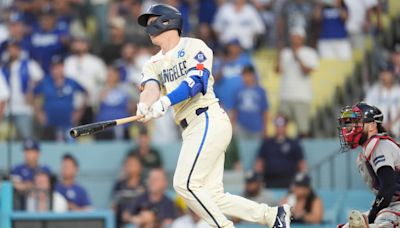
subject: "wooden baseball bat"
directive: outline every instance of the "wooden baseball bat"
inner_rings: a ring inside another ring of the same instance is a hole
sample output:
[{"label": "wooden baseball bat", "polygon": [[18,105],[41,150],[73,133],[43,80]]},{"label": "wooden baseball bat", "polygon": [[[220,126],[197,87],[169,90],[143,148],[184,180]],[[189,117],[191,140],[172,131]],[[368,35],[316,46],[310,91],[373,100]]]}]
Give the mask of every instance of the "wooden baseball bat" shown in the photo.
[{"label": "wooden baseball bat", "polygon": [[134,116],[123,118],[113,120],[105,121],[94,123],[78,126],[70,129],[70,133],[71,137],[76,138],[82,136],[94,134],[102,131],[108,128],[136,121],[144,117],[143,115],[138,115],[140,116]]}]

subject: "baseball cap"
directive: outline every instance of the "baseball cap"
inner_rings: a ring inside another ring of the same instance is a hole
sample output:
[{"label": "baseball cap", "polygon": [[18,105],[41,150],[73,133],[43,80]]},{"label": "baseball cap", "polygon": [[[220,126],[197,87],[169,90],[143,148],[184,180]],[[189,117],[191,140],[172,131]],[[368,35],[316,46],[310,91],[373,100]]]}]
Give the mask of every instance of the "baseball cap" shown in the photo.
[{"label": "baseball cap", "polygon": [[14,12],[10,14],[9,19],[10,23],[16,23],[23,22],[23,18],[22,14],[17,12]]},{"label": "baseball cap", "polygon": [[237,38],[235,38],[230,40],[225,44],[228,45],[236,45],[241,46],[241,43],[239,39]]},{"label": "baseball cap", "polygon": [[288,120],[285,116],[280,114],[281,115],[279,115],[275,118],[274,123],[276,127],[282,127],[287,125],[288,121]]},{"label": "baseball cap", "polygon": [[250,171],[246,173],[245,177],[245,181],[248,182],[259,182],[263,181],[263,179],[262,175],[258,173],[253,171]]},{"label": "baseball cap", "polygon": [[63,64],[64,62],[64,58],[60,55],[56,55],[52,57],[51,60],[51,64],[54,65],[59,64]]},{"label": "baseball cap", "polygon": [[290,30],[290,35],[298,35],[304,37],[306,36],[306,33],[304,28],[299,26],[295,26],[297,27],[292,27]]},{"label": "baseball cap", "polygon": [[382,72],[391,71],[391,73],[394,69],[394,67],[392,63],[390,62],[385,62],[379,65],[379,71]]},{"label": "baseball cap", "polygon": [[124,18],[120,17],[114,17],[110,20],[109,24],[112,28],[113,27],[121,29],[124,29],[126,24],[126,22]]},{"label": "baseball cap", "polygon": [[295,177],[293,183],[293,185],[301,187],[310,187],[311,183],[311,180],[309,176],[305,173],[298,173]]},{"label": "baseball cap", "polygon": [[5,46],[7,47],[12,46],[16,46],[20,47],[21,45],[20,41],[19,41],[15,39],[9,39],[5,42]]},{"label": "baseball cap", "polygon": [[29,139],[24,140],[23,145],[24,152],[26,150],[34,150],[38,151],[40,150],[40,146],[38,141],[34,139],[31,138]]}]

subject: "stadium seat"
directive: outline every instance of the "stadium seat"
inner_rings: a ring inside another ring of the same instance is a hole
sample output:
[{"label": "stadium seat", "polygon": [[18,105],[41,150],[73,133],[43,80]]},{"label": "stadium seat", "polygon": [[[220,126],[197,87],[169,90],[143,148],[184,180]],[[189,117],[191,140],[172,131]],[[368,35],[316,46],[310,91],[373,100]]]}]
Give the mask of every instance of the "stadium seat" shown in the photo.
[{"label": "stadium seat", "polygon": [[350,211],[354,209],[362,211],[366,211],[370,209],[372,202],[373,201],[375,197],[373,193],[368,190],[351,190],[346,192],[341,209],[340,208],[341,213],[339,222],[341,223],[345,222]]},{"label": "stadium seat", "polygon": [[319,190],[318,189],[317,194],[321,199],[323,201],[324,209],[324,215],[323,219],[324,223],[329,224],[337,224],[339,217],[340,212],[340,208],[343,202],[345,196],[345,192],[344,191],[336,190]]}]

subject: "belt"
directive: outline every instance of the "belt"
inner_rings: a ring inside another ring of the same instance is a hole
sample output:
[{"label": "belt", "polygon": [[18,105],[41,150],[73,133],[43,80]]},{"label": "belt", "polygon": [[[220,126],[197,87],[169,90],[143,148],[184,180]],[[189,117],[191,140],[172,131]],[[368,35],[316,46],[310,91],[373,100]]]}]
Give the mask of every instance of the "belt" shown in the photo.
[{"label": "belt", "polygon": [[[207,111],[210,108],[208,107],[204,107],[196,109],[195,114],[196,112],[197,117],[198,116],[203,113]],[[180,121],[180,126],[183,128],[181,129],[185,129],[188,125],[187,119],[186,118]]]}]

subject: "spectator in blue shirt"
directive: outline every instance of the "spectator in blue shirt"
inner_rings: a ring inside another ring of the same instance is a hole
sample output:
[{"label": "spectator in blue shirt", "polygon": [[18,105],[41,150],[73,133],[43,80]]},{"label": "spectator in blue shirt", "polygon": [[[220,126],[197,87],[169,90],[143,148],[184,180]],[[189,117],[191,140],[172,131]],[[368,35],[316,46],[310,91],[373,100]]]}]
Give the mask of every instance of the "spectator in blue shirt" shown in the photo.
[{"label": "spectator in blue shirt", "polygon": [[287,132],[287,118],[282,115],[278,115],[274,121],[276,132],[275,136],[272,138],[265,138],[259,150],[255,165],[255,171],[263,174],[266,187],[271,188],[289,188],[290,184],[294,177],[299,172],[305,172],[307,168],[304,158],[302,146],[299,141],[288,137]]},{"label": "spectator in blue shirt", "polygon": [[162,169],[158,168],[152,170],[149,174],[147,182],[147,191],[132,202],[129,211],[125,211],[123,217],[126,222],[132,223],[140,227],[145,223],[146,218],[145,214],[149,211],[155,212],[158,221],[162,227],[170,225],[177,216],[177,210],[173,202],[165,194],[167,187],[167,183],[168,183],[165,171]]},{"label": "spectator in blue shirt", "polygon": [[242,78],[244,83],[244,85],[240,88],[236,94],[235,99],[233,115],[232,114],[233,123],[235,123],[235,132],[239,138],[252,139],[260,139],[266,136],[267,130],[268,110],[269,106],[267,98],[266,91],[259,85],[254,67],[250,65],[243,68]]},{"label": "spectator in blue shirt", "polygon": [[19,13],[14,12],[10,14],[8,23],[7,24],[7,28],[9,33],[8,38],[9,39],[5,41],[0,44],[0,54],[1,60],[5,61],[8,57],[6,53],[7,49],[7,41],[9,40],[13,40],[19,43],[22,52],[22,56],[26,58],[29,57],[30,43],[30,39],[28,33],[27,35],[28,30],[27,26],[24,24],[22,15]]},{"label": "spectator in blue shirt", "polygon": [[34,29],[31,36],[31,55],[41,66],[46,73],[50,73],[51,60],[53,56],[65,56],[67,50],[66,45],[68,41],[68,35],[67,30],[58,28],[56,25],[56,17],[52,8],[46,8],[42,10],[39,22],[39,26]]},{"label": "spectator in blue shirt", "polygon": [[350,42],[348,38],[348,34],[346,28],[346,21],[348,17],[348,12],[347,7],[344,0],[334,0],[330,1],[320,1],[315,10],[315,18],[320,24],[320,30],[319,37],[317,45],[319,53],[322,58],[344,60],[349,60],[352,56],[352,52]]},{"label": "spectator in blue shirt", "polygon": [[[51,74],[39,83],[34,90],[35,100],[35,115],[38,121],[43,126],[43,139],[52,140],[64,141],[70,138],[68,135],[68,129],[78,123],[83,113],[83,105],[78,102],[77,96],[85,93],[84,88],[72,79],[65,77],[63,59],[56,55],[52,60]],[[43,98],[41,103],[39,97]]]},{"label": "spectator in blue shirt", "polygon": [[[24,163],[16,166],[12,168],[11,174],[13,182],[14,187],[16,191],[15,198],[20,202],[24,202],[26,194],[32,189],[33,185],[33,180],[36,173],[41,172],[45,172],[50,175],[51,173],[50,169],[46,166],[39,165],[40,147],[39,142],[33,139],[27,139],[23,142],[24,158]],[[14,209],[22,209],[25,207],[17,202],[18,206]]]},{"label": "spectator in blue shirt", "polygon": [[214,68],[215,73],[215,82],[214,87],[216,95],[220,100],[222,105],[226,110],[231,111],[234,107],[235,94],[238,90],[243,84],[241,76],[244,66],[252,65],[252,60],[249,54],[245,53],[242,48],[240,44],[239,40],[236,39],[226,44],[223,58],[220,62],[216,61]]},{"label": "spectator in blue shirt", "polygon": [[61,170],[61,181],[55,185],[55,190],[66,198],[68,202],[68,209],[71,211],[77,211],[86,210],[90,208],[91,203],[88,195],[84,187],[76,183],[75,179],[79,169],[79,164],[75,157],[70,154],[65,154],[62,159]]},{"label": "spectator in blue shirt", "polygon": [[[120,118],[127,117],[131,115],[136,105],[133,98],[134,97],[132,88],[126,84],[120,83],[120,72],[117,66],[109,66],[107,70],[107,77],[106,82],[104,87],[100,93],[100,101],[99,108],[98,112],[96,116],[96,121],[103,121]],[[128,129],[129,125],[121,125],[95,135],[97,139],[119,139],[117,140],[129,139],[129,133]]]}]

